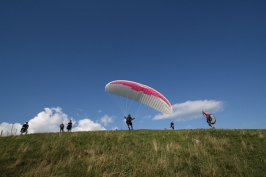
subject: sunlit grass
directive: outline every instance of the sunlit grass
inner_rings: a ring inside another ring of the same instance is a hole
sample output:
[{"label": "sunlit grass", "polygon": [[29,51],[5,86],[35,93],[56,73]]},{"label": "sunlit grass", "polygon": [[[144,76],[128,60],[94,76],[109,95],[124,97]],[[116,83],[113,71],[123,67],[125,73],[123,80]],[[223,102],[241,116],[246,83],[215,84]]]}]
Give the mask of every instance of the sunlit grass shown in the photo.
[{"label": "sunlit grass", "polygon": [[206,130],[202,129],[200,130],[145,130],[123,131],[102,131],[62,133],[47,133],[31,134],[19,136],[0,137],[0,172],[1,176],[103,176],[109,177],[140,176],[246,176],[266,176],[265,168],[266,164],[266,130]]}]

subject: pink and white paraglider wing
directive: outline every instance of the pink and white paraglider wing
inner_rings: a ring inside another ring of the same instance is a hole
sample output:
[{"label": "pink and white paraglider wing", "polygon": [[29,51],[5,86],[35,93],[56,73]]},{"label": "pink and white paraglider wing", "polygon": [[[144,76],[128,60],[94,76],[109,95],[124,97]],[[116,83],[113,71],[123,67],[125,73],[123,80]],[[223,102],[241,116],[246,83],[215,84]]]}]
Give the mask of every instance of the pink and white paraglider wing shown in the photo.
[{"label": "pink and white paraglider wing", "polygon": [[110,82],[106,85],[105,90],[106,92],[114,94],[134,100],[146,105],[154,109],[167,115],[173,114],[172,113],[172,107],[169,101],[160,93],[154,89],[148,86],[138,83],[130,81],[124,80],[118,80]]}]

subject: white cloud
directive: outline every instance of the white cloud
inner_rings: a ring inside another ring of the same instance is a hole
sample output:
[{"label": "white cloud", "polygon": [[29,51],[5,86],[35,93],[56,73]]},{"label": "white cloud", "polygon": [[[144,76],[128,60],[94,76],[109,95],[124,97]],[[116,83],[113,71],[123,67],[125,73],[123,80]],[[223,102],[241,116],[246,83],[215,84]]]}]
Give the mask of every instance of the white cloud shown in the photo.
[{"label": "white cloud", "polygon": [[[63,113],[62,109],[59,107],[56,108],[44,108],[44,111],[43,111],[39,113],[32,119],[28,121],[29,127],[28,131],[29,133],[42,132],[55,132],[59,131],[59,126],[62,122],[66,125],[69,121],[70,120],[67,115]],[[73,121],[73,124],[75,124],[75,121]]]},{"label": "white cloud", "polygon": [[149,119],[153,117],[151,115],[147,115],[142,118],[147,119]]},{"label": "white cloud", "polygon": [[[69,121],[69,120],[72,120],[73,125],[72,132],[75,131],[80,131],[101,130],[105,130],[105,129],[101,124],[93,122],[93,121],[87,118],[85,118],[76,122],[75,120],[69,117],[64,113],[60,107],[52,108],[44,108],[44,111],[43,111],[39,113],[33,118],[28,121],[29,126],[28,131],[29,135],[30,133],[45,132],[59,132],[60,129],[59,126],[62,122],[65,124],[65,130]],[[0,131],[4,130],[3,131],[3,135],[6,135],[11,133],[11,128],[12,130],[12,134],[20,134],[20,130],[23,124],[17,123],[14,124],[12,129],[12,124],[5,122],[4,122],[0,124]],[[113,122],[112,118],[105,115],[102,119],[102,123],[107,124]]]},{"label": "white cloud", "polygon": [[209,112],[210,113],[214,113],[219,111],[222,110],[223,106],[223,102],[214,100],[198,100],[194,101],[187,101],[183,103],[177,104],[172,105],[173,109],[173,113],[171,115],[167,115],[159,114],[154,117],[153,120],[172,119],[173,119],[176,121],[183,121],[190,120],[198,118],[199,118],[203,115],[201,113],[202,109]]},{"label": "white cloud", "polygon": [[22,124],[18,123],[13,123],[15,124],[4,122],[0,124],[0,130],[3,136],[10,135],[11,135],[11,131],[12,131],[12,135],[16,135],[20,134],[20,130],[22,126]]},{"label": "white cloud", "polygon": [[110,123],[112,123],[114,118],[107,115],[104,115],[100,120],[100,122],[104,124],[104,126],[106,126]]},{"label": "white cloud", "polygon": [[82,119],[84,120],[79,120],[78,123],[77,127],[73,128],[72,131],[84,131],[99,130],[106,130],[105,128],[100,125],[102,124],[94,123],[92,120],[88,119]]}]

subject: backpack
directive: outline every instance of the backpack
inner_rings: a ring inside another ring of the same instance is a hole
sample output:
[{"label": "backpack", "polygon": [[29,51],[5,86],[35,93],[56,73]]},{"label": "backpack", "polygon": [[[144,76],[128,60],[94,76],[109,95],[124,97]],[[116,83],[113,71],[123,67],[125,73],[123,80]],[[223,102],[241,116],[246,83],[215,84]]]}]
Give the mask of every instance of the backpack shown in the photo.
[{"label": "backpack", "polygon": [[131,121],[129,117],[126,118],[126,123],[130,123]]}]

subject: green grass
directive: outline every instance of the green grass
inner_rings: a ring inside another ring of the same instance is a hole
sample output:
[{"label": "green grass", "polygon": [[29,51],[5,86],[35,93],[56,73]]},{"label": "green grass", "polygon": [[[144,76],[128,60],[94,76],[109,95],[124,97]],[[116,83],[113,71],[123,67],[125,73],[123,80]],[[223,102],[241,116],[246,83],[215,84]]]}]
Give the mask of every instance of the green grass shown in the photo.
[{"label": "green grass", "polygon": [[109,177],[150,177],[179,176],[183,177],[200,176],[206,177],[211,176],[249,176],[266,176],[266,130],[211,130],[198,129],[196,130],[164,130],[102,131],[63,133],[47,133],[31,134],[19,136],[0,137],[0,176],[20,177],[25,176],[47,176],[51,177],[55,176],[70,177],[96,176]]}]

